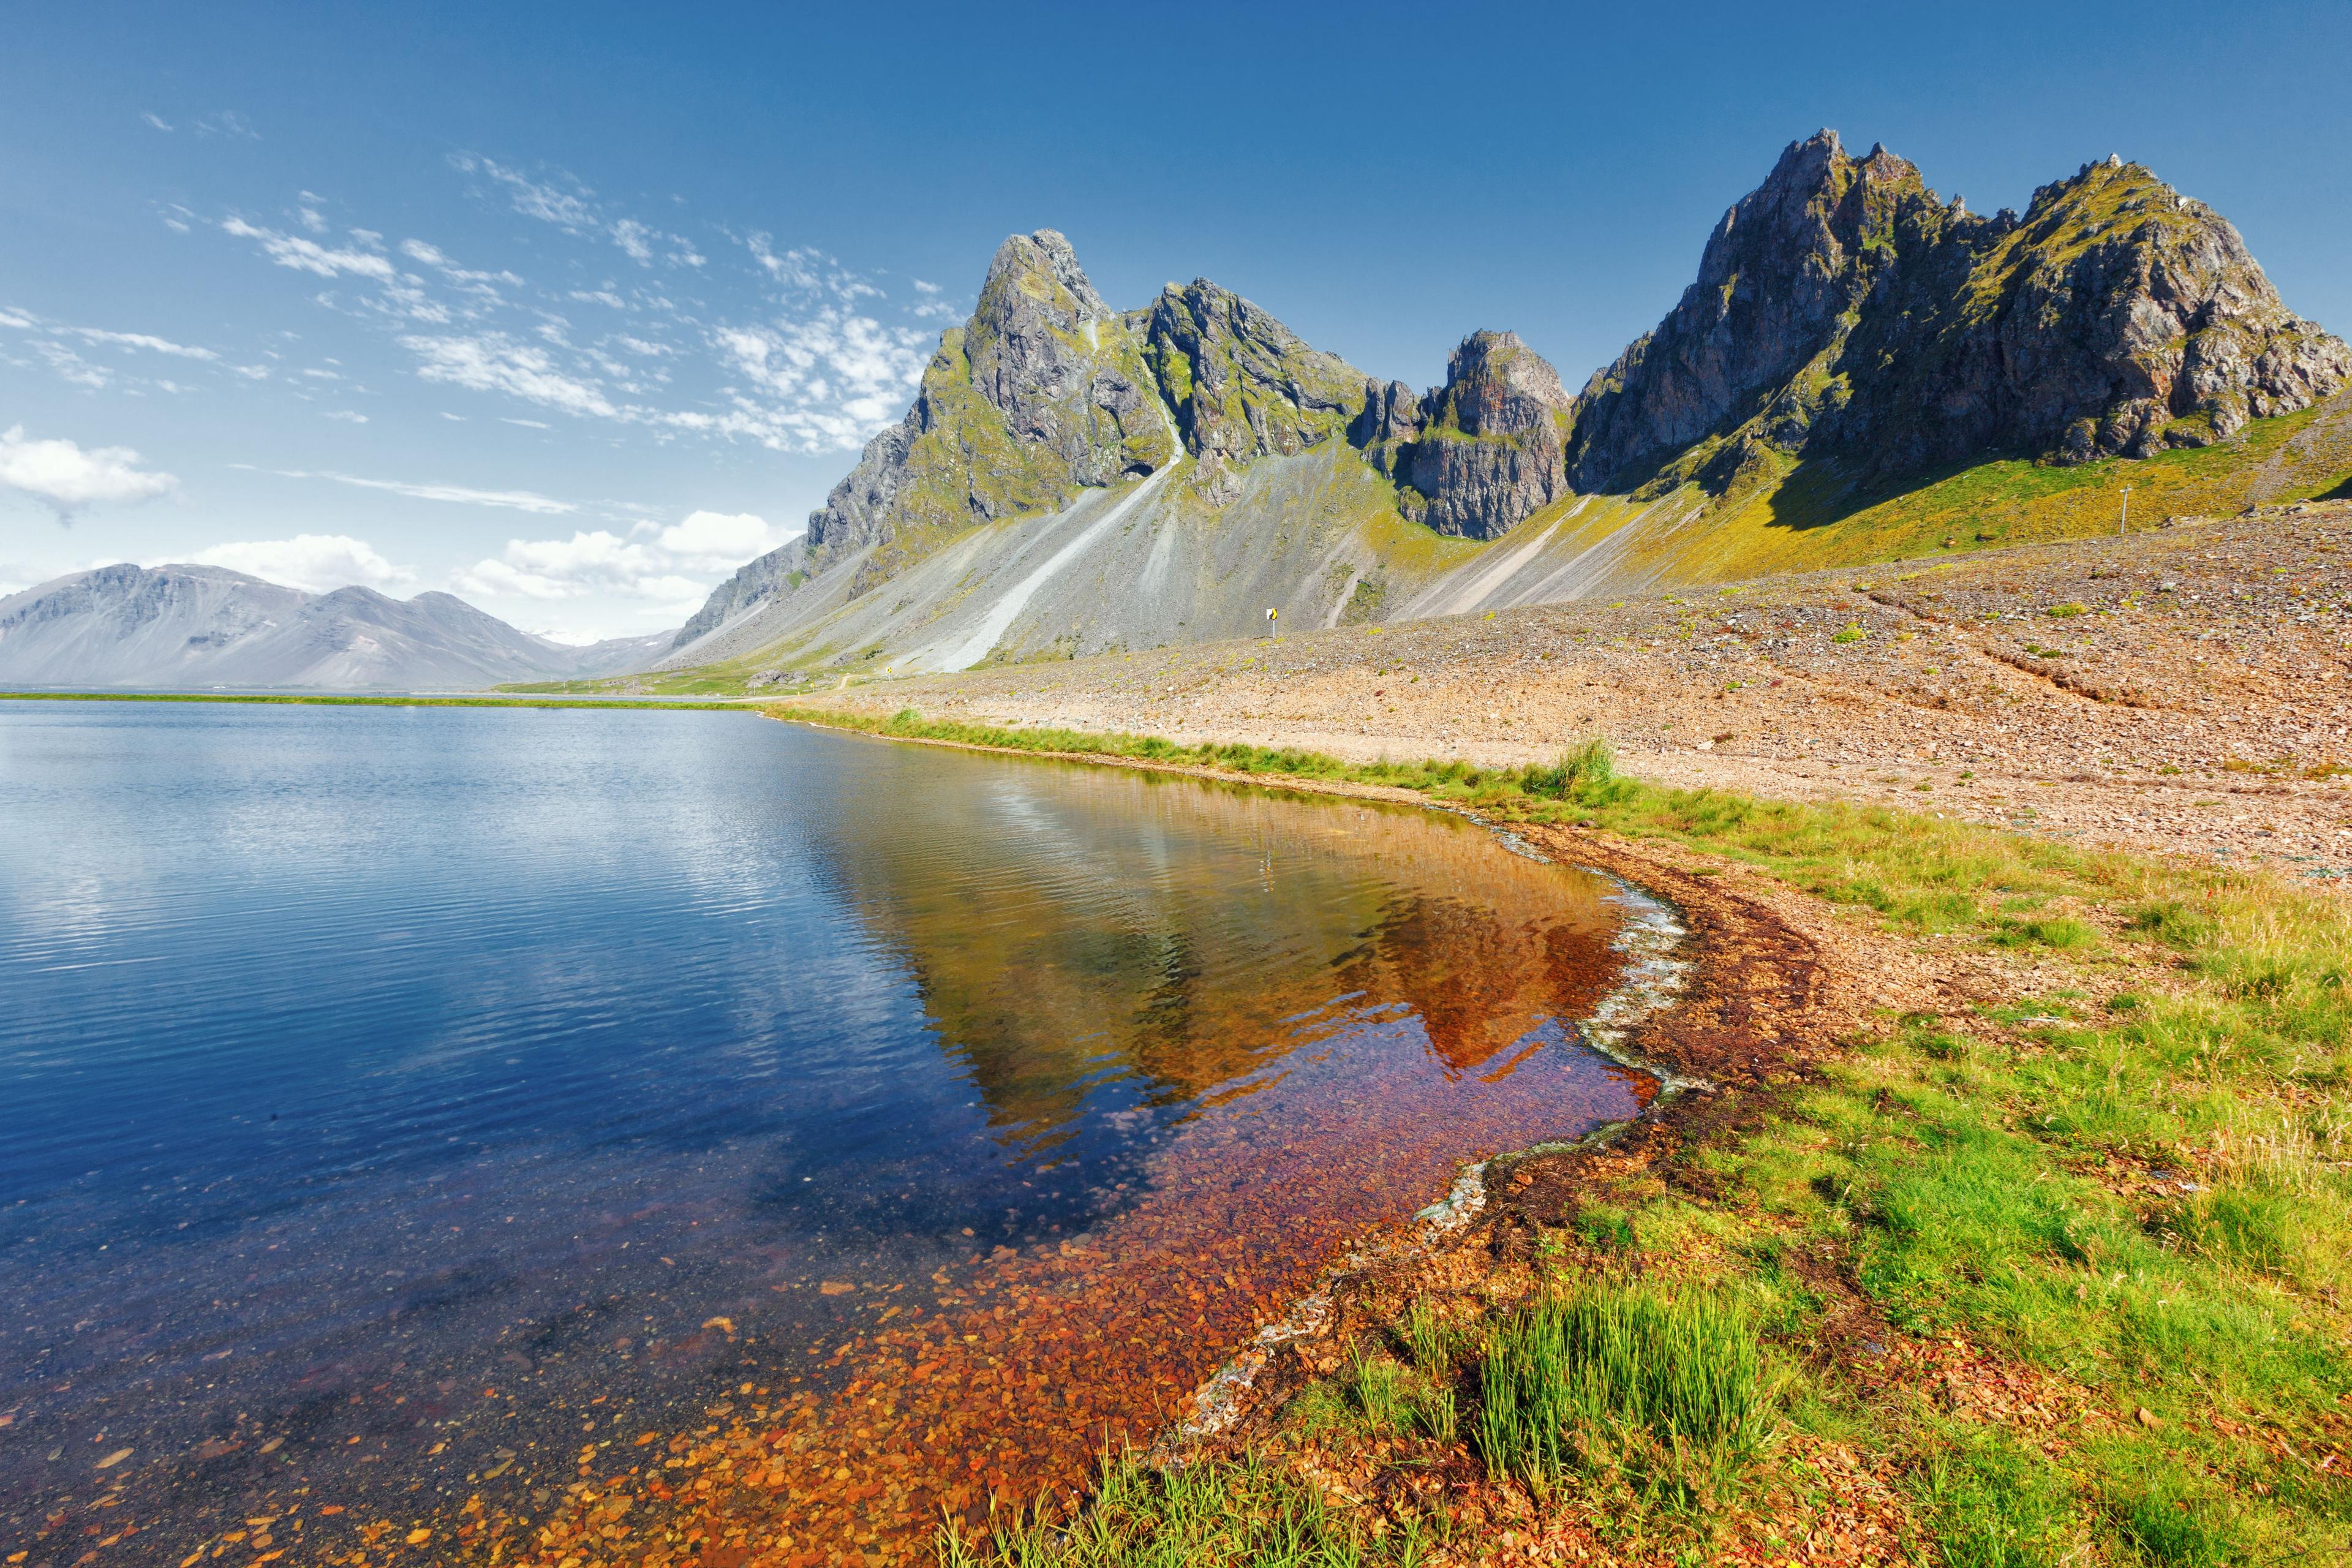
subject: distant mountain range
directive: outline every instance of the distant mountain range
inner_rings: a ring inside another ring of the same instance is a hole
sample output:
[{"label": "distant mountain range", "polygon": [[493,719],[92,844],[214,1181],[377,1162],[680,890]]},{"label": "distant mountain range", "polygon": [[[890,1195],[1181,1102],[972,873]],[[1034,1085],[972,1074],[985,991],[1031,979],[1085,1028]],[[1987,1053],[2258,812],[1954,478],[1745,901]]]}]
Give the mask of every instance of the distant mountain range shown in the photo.
[{"label": "distant mountain range", "polygon": [[639,668],[675,640],[671,633],[572,647],[529,635],[446,593],[425,593],[404,602],[358,585],[316,595],[226,569],[195,565],[140,566],[125,563],[78,574],[0,599],[0,685],[15,687],[118,687],[156,689],[228,688],[425,690],[471,689],[499,682],[611,675]]},{"label": "distant mountain range", "polygon": [[1827,131],[1794,143],[1708,237],[1695,281],[1665,319],[1571,395],[1555,370],[1510,331],[1474,331],[1451,356],[1444,384],[1419,395],[1311,348],[1259,307],[1204,279],[1168,287],[1142,310],[1113,310],[1054,230],[1008,238],[993,258],[971,320],[944,334],[905,420],[878,435],[795,542],[743,567],[681,631],[661,667],[712,665],[757,682],[818,668],[941,669],[1248,634],[1276,608],[1283,627],[1415,617],[1919,553],[2112,525],[2112,485],[2138,485],[2135,517],[2323,494],[2352,477],[2352,347],[2289,311],[2229,223],[2137,165],[2111,158],[2038,190],[2025,212],[1980,216],[1934,195],[1912,164],[1880,147],[1856,159]]}]

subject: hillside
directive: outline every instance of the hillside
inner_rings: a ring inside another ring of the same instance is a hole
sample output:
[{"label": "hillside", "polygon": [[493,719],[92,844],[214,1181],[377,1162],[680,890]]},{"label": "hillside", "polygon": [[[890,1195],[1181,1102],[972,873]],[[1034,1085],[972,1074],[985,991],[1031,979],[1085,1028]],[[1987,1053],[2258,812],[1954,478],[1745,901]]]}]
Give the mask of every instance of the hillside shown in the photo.
[{"label": "hillside", "polygon": [[123,563],[56,580],[0,600],[0,683],[14,687],[285,688],[313,689],[449,689],[549,676],[595,678],[639,667],[667,637],[616,639],[575,648],[530,636],[446,593],[424,593],[404,602],[356,585],[317,595],[214,566],[170,565],[149,569]]},{"label": "hillside", "polygon": [[971,321],[944,334],[906,418],[875,438],[797,540],[722,584],[660,661],[655,685],[766,686],[842,672],[939,670],[1197,642],[1264,628],[1380,623],[2095,532],[2118,521],[2126,485],[2143,519],[2327,495],[2352,480],[2352,348],[2289,311],[2227,220],[2137,166],[2113,158],[2037,190],[2026,211],[1983,217],[1936,196],[1915,166],[1880,147],[1857,160],[1828,131],[1790,145],[1762,184],[1727,211],[1675,310],[1571,397],[1554,367],[1509,331],[1468,333],[1439,385],[1418,395],[1312,348],[1261,307],[1202,279],[1125,312],[1105,303],[1059,233],[1011,237],[993,258]]}]

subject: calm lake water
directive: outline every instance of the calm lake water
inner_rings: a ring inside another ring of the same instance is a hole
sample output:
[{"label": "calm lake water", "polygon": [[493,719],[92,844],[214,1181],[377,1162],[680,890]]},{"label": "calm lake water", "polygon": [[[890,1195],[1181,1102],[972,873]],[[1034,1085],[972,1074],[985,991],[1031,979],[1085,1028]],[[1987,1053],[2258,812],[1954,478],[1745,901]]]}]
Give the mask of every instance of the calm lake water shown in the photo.
[{"label": "calm lake water", "polygon": [[[1192,1384],[1360,1228],[1442,1197],[1460,1159],[1629,1115],[1649,1086],[1578,1045],[1573,1027],[1612,984],[1622,908],[1600,879],[1509,855],[1481,828],[1423,812],[828,735],[730,713],[0,702],[0,1557],[165,1563],[217,1543],[308,1559],[524,1560],[587,1482],[645,1503],[604,1542],[616,1560],[667,1562],[701,1539],[794,1540],[817,1561],[856,1541],[886,1553],[992,1485],[1065,1476],[1109,1435],[1147,1437]],[[779,1456],[673,1507],[655,1437],[742,1429]],[[1095,1373],[1083,1396],[1054,1384],[1076,1356]],[[1026,1370],[1020,1400],[993,1392],[1006,1365]]]}]

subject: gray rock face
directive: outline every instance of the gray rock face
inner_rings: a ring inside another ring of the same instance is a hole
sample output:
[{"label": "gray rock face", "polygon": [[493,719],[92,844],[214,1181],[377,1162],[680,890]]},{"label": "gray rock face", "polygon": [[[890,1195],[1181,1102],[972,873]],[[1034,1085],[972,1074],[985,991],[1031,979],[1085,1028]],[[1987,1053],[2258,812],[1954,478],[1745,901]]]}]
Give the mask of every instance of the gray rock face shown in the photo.
[{"label": "gray rock face", "polygon": [[1041,445],[1062,458],[1077,485],[1105,485],[1128,469],[1125,440],[1129,427],[1145,408],[1145,395],[1123,367],[1103,363],[1101,337],[1122,330],[1118,316],[1101,300],[1062,234],[1050,229],[1006,238],[993,258],[964,338],[971,384],[1003,415],[1015,438]]},{"label": "gray rock face", "polygon": [[359,586],[316,595],[215,567],[175,565],[150,569],[124,563],[68,576],[0,600],[0,681],[25,686],[184,688],[220,686],[323,689],[456,689],[515,680],[618,673],[649,665],[671,641],[668,634],[571,647],[530,636],[446,593],[426,593],[403,602]]},{"label": "gray rock face", "polygon": [[2304,408],[2352,378],[2352,350],[2287,311],[2233,227],[2135,165],[2110,159],[2037,192],[2027,214],[1982,218],[1937,200],[1914,166],[1880,147],[1856,161],[1828,131],[1788,147],[1764,184],[1730,208],[1709,238],[1696,281],[1671,314],[1590,383],[1577,402],[1570,474],[1579,489],[1632,489],[1654,479],[1697,479],[1719,489],[1765,462],[1767,448],[1790,456],[1836,455],[1859,470],[1885,477],[1983,456],[2033,455],[2071,462],[2212,441],[2256,416]]},{"label": "gray rock face", "polygon": [[1366,382],[1363,407],[1348,433],[1352,443],[1364,450],[1383,473],[1392,473],[1395,447],[1412,440],[1420,431],[1422,419],[1418,397],[1405,383],[1393,381],[1383,384],[1374,380]]},{"label": "gray rock face", "polygon": [[796,590],[806,578],[808,550],[805,537],[794,539],[744,565],[718,588],[668,643],[668,648],[681,647]]},{"label": "gray rock face", "polygon": [[1342,360],[1307,346],[1277,320],[1245,299],[1202,279],[1187,286],[1168,285],[1150,309],[1144,325],[1146,360],[1192,453],[1202,458],[1237,464],[1262,456],[1294,455],[1346,431],[1363,403],[1365,378]]},{"label": "gray rock face", "polygon": [[1373,462],[1406,488],[1399,503],[1405,513],[1441,533],[1475,538],[1498,538],[1544,506],[1570,493],[1565,456],[1566,418],[1571,405],[1554,369],[1512,332],[1478,331],[1466,338],[1449,358],[1446,381],[1408,413],[1402,405],[1400,383],[1370,395],[1355,429],[1370,441]]}]

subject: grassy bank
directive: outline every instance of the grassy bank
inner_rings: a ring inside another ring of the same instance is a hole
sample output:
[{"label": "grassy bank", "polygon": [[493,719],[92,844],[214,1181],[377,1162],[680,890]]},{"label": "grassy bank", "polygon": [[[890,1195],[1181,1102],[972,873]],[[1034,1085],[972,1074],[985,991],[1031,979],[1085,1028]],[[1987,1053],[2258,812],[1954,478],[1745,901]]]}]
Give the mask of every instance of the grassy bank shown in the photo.
[{"label": "grassy bank", "polygon": [[583,709],[742,710],[746,705],[737,702],[667,700],[593,700],[508,696],[440,696],[103,692],[0,692],[0,701],[78,701],[214,703],[317,706]]},{"label": "grassy bank", "polygon": [[1527,821],[1578,821],[1627,838],[1667,838],[1827,903],[1892,952],[2030,955],[2032,982],[2012,997],[1882,1017],[1671,1168],[1604,1172],[1538,1219],[1524,1290],[1510,1300],[1438,1294],[1399,1305],[1330,1373],[1292,1398],[1254,1449],[1161,1478],[1126,1461],[1108,1466],[1098,1505],[1067,1530],[1006,1514],[992,1532],[943,1534],[943,1562],[1040,1564],[1451,1562],[1565,1530],[1622,1560],[1819,1559],[1807,1542],[1858,1508],[1885,1526],[1853,1555],[1971,1564],[2327,1562],[2350,1543],[2352,1157],[2346,1150],[2352,921],[2340,900],[2252,874],[2104,853],[1888,810],[1780,804],[1616,779],[1597,746],[1546,768],[1485,771],[1438,762],[1355,766],[1310,753],[929,722],[906,711],[887,720],[804,714],[877,733],[1395,785]]}]

